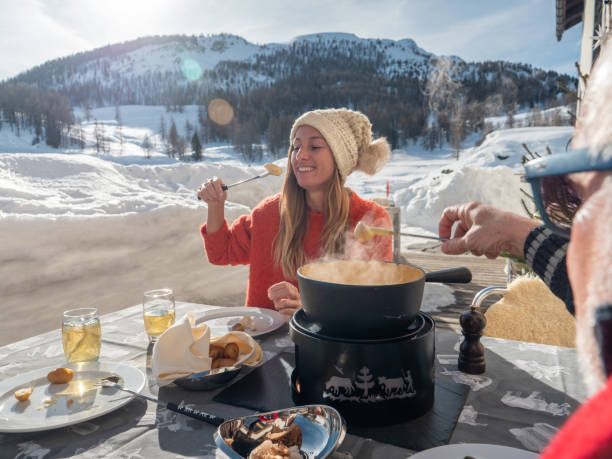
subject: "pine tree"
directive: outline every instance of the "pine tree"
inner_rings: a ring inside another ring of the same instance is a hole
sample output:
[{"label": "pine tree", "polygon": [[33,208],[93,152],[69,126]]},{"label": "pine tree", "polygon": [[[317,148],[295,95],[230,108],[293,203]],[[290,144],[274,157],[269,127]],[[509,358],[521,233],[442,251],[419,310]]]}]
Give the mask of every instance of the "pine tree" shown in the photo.
[{"label": "pine tree", "polygon": [[60,143],[60,141],[58,133],[57,122],[55,118],[53,113],[47,113],[46,122],[46,143],[50,146],[57,148]]},{"label": "pine tree", "polygon": [[197,131],[193,134],[191,141],[192,157],[194,161],[200,161],[202,158],[202,147]]},{"label": "pine tree", "polygon": [[36,137],[41,137],[43,132],[43,128],[42,115],[41,113],[36,113],[35,118],[34,116],[35,132]]},{"label": "pine tree", "polygon": [[174,120],[172,120],[170,130],[168,136],[168,156],[174,158],[178,151],[178,147],[179,141],[177,129]]}]

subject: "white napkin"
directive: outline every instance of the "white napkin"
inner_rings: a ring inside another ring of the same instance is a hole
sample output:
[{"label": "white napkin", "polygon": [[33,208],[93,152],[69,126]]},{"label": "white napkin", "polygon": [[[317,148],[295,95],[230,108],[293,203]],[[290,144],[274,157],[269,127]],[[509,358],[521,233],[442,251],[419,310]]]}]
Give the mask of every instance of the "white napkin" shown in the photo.
[{"label": "white napkin", "polygon": [[209,370],[211,366],[211,360],[209,356],[210,328],[205,324],[195,325],[195,318],[190,314],[186,314],[160,336],[153,349],[152,362],[152,371],[158,382],[159,386],[167,385],[177,378],[199,372]]}]

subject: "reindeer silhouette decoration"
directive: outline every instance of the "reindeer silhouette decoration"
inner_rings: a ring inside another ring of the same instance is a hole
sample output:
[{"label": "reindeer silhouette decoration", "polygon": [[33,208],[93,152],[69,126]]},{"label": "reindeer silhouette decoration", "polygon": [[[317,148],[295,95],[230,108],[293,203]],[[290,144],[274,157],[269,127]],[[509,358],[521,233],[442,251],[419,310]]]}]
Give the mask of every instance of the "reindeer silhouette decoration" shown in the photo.
[{"label": "reindeer silhouette decoration", "polygon": [[401,370],[401,377],[390,378],[385,376],[374,377],[374,376],[367,367],[362,367],[355,375],[355,379],[333,375],[325,383],[325,388],[323,394],[323,398],[339,401],[370,401],[408,398],[414,396],[416,392],[411,372],[404,369]]}]

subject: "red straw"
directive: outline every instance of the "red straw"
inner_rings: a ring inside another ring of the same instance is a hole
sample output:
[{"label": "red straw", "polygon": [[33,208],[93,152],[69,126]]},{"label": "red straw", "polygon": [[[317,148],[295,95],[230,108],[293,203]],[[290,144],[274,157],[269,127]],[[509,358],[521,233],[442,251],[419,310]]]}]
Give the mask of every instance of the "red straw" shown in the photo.
[{"label": "red straw", "polygon": [[389,181],[387,181],[386,186],[386,196],[388,200],[390,192]]}]

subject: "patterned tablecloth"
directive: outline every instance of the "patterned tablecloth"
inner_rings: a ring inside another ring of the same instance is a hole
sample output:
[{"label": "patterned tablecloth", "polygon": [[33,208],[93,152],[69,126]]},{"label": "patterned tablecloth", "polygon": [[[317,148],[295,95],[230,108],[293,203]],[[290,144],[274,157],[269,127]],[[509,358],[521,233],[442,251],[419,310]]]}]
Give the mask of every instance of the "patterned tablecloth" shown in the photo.
[{"label": "patterned tablecloth", "polygon": [[[487,371],[477,377],[457,371],[457,356],[461,336],[449,330],[436,331],[436,378],[444,378],[469,386],[470,390],[451,439],[451,443],[490,443],[540,451],[563,423],[585,397],[585,390],[580,380],[575,349],[488,338],[482,340],[486,350]],[[136,399],[109,414],[72,426],[35,433],[0,433],[0,457],[15,458],[95,457],[143,458],[158,457],[225,457],[215,446],[213,439],[215,427],[164,409],[153,403]],[[143,327],[141,306],[135,306],[101,317],[103,341],[100,360],[125,363],[139,368],[146,373],[150,350]],[[60,330],[56,330],[0,348],[0,381],[37,368],[64,365]],[[164,400],[177,401],[183,400],[187,405],[217,414],[227,419],[253,413],[244,408],[219,403],[211,400],[221,389],[204,392],[189,392],[173,385],[163,389]],[[415,453],[409,450],[348,434],[343,444],[335,454],[337,458],[403,458]],[[264,351],[264,357],[267,361],[279,353],[294,350],[284,324],[279,330],[257,337]],[[177,318],[190,311],[197,317],[212,306],[189,303],[177,303]],[[149,378],[143,393],[157,397],[159,388]]]}]

